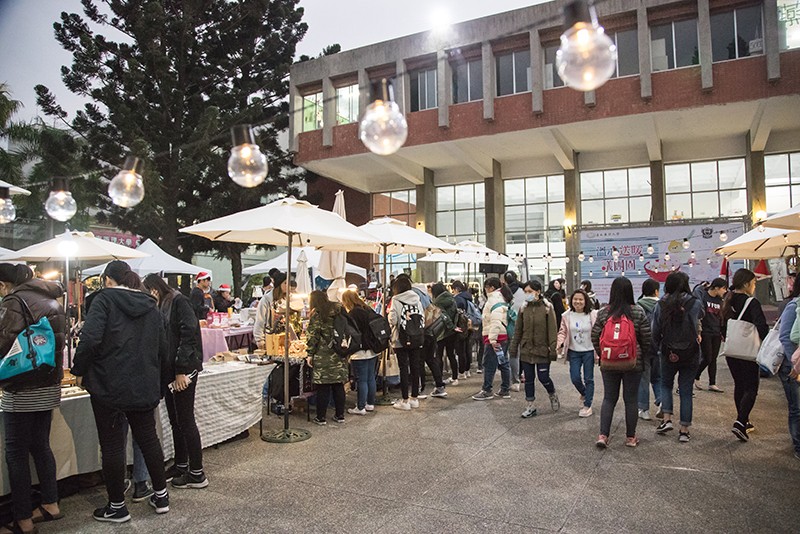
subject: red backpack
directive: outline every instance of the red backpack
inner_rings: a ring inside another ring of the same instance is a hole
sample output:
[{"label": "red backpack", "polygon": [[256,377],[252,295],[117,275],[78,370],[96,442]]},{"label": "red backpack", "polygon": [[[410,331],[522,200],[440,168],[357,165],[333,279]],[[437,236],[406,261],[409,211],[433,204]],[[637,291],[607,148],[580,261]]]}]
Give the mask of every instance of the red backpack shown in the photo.
[{"label": "red backpack", "polygon": [[609,370],[628,371],[634,369],[637,359],[637,342],[635,329],[632,320],[624,315],[618,317],[609,317],[601,332],[599,343],[601,351],[600,358],[600,364],[602,368]]}]

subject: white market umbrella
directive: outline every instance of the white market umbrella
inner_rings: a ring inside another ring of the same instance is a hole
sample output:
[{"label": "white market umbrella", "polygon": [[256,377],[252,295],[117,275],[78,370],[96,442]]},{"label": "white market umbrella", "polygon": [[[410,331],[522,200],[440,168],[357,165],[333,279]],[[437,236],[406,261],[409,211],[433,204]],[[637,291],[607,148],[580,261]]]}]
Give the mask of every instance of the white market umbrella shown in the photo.
[{"label": "white market umbrella", "polygon": [[[285,252],[271,259],[243,269],[243,275],[252,275],[264,273],[268,273],[271,269],[276,268],[282,270],[286,269],[289,254]],[[302,247],[298,250],[305,252],[307,259],[307,265],[315,272],[318,268],[319,263],[323,252],[312,247]],[[366,279],[367,275],[367,270],[361,267],[352,264],[346,263],[346,272],[356,274]],[[293,254],[291,269],[292,272],[297,272],[298,264],[298,256]]]},{"label": "white market umbrella", "polygon": [[[296,246],[326,246],[336,250],[346,250],[355,245],[374,244],[373,238],[336,214],[319,208],[307,202],[288,197],[263,206],[183,228],[180,232],[203,236],[218,241],[257,244],[284,245],[288,247],[287,272],[291,271],[292,248]],[[307,430],[289,429],[289,347],[288,320],[287,322],[284,350],[284,398],[285,403],[284,428],[280,431],[262,438],[266,441],[285,443],[302,441],[311,437]],[[290,285],[286,300],[286,318],[290,316],[291,286]]]},{"label": "white market umbrella", "polygon": [[312,289],[308,268],[308,259],[305,251],[301,251],[298,257],[296,281],[297,283],[297,292],[300,294],[307,295],[311,293]]},{"label": "white market umbrella", "polygon": [[9,188],[9,195],[19,195],[28,196],[31,194],[30,191],[1,180],[0,181],[0,188]]},{"label": "white market umbrella", "polygon": [[778,228],[796,230],[800,230],[800,204],[798,204],[788,209],[773,215],[763,220],[760,224],[768,228]]},{"label": "white market umbrella", "polygon": [[[197,267],[172,256],[168,254],[153,241],[148,239],[134,250],[148,254],[149,256],[128,261],[131,269],[142,277],[152,273],[173,274],[184,274],[195,275],[202,271],[213,274],[209,269]],[[103,264],[83,271],[83,275],[86,277],[94,276],[102,274],[107,264]]]},{"label": "white market umbrella", "polygon": [[776,258],[796,255],[798,247],[800,247],[800,231],[762,226],[754,228],[741,236],[715,250],[717,254],[724,255],[729,259],[750,259],[754,260]]},{"label": "white market umbrella", "polygon": [[[346,272],[346,251],[341,251],[325,250],[322,254],[318,267],[319,271],[319,276],[327,280],[333,280],[327,291],[330,300],[339,301],[339,290],[346,288],[345,276]],[[343,190],[338,190],[336,194],[332,212],[346,220],[346,214]]]}]

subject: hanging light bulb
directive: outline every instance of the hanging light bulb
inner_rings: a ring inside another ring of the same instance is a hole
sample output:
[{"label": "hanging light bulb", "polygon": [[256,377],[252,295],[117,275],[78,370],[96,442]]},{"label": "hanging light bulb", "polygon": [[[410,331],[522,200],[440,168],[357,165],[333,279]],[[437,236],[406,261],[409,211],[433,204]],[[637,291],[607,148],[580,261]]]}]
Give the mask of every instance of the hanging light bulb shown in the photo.
[{"label": "hanging light bulb", "polygon": [[670,261],[670,255],[667,251],[667,253],[665,253],[664,258],[665,261],[668,262]]},{"label": "hanging light bulb", "polygon": [[573,276],[577,276],[576,277],[578,276],[578,272],[577,271],[573,271]]},{"label": "hanging light bulb", "polygon": [[726,232],[724,230],[720,232],[720,236],[719,237],[722,242],[726,242],[728,240],[728,236]]},{"label": "hanging light bulb", "polygon": [[642,274],[641,270],[637,270],[637,274],[640,275]]},{"label": "hanging light bulb", "polygon": [[643,255],[641,254],[640,253],[639,260],[640,262],[644,262],[645,259]]},{"label": "hanging light bulb", "polygon": [[268,165],[266,157],[261,151],[255,140],[255,136],[251,125],[243,124],[231,127],[232,143],[231,155],[228,160],[228,174],[233,181],[243,187],[250,188],[255,187],[264,182],[268,172]]},{"label": "hanging light bulb", "polygon": [[689,262],[688,264],[689,268],[693,268],[694,263],[693,262]]},{"label": "hanging light bulb", "polygon": [[565,259],[565,263],[569,263],[570,261],[570,260],[569,256],[565,256],[564,261]]},{"label": "hanging light bulb", "polygon": [[490,256],[488,252],[486,252],[484,258],[484,259],[487,263],[490,259]]},{"label": "hanging light bulb", "polygon": [[584,252],[582,251],[579,252],[578,258],[579,262],[583,262],[585,258]]},{"label": "hanging light bulb", "polygon": [[53,184],[47,200],[44,205],[46,213],[52,218],[61,222],[65,222],[72,218],[77,212],[77,204],[68,187],[67,179],[62,177],[56,177],[52,180]]},{"label": "hanging light bulb", "polygon": [[651,255],[654,253],[654,247],[651,245],[653,244],[648,244],[647,248],[647,252],[650,256]]},{"label": "hanging light bulb", "polygon": [[594,7],[588,5],[587,0],[576,0],[564,6],[565,30],[561,37],[561,43],[556,55],[556,64],[559,75],[566,85],[580,91],[591,91],[603,85],[613,74],[616,66],[617,52],[616,47],[609,37],[605,35],[603,27],[599,25]]},{"label": "hanging light bulb", "polygon": [[789,239],[787,234],[784,234],[783,237],[785,243],[788,243]]},{"label": "hanging light bulb", "polygon": [[426,257],[430,257],[432,253],[431,249],[429,247],[426,252]]},{"label": "hanging light bulb", "polygon": [[0,187],[0,224],[6,224],[15,220],[16,218],[16,210],[10,197],[10,191],[8,187]]},{"label": "hanging light bulb", "polygon": [[408,133],[408,126],[405,118],[395,101],[392,82],[384,78],[372,84],[372,93],[371,102],[367,107],[359,126],[359,137],[364,145],[372,152],[379,155],[389,155],[398,151],[406,141]]},{"label": "hanging light bulb", "polygon": [[553,258],[551,253],[547,253],[545,259],[548,263],[552,262]]},{"label": "hanging light bulb", "polygon": [[455,258],[459,258],[460,256],[460,251],[458,250],[456,250],[455,254]]},{"label": "hanging light bulb", "polygon": [[607,270],[604,272],[604,276],[608,277],[609,276],[609,272]]},{"label": "hanging light bulb", "polygon": [[593,263],[594,261],[593,255],[590,255],[588,259],[589,263]]},{"label": "hanging light bulb", "polygon": [[613,247],[612,248],[612,257],[614,261],[617,261],[619,258],[619,252],[615,246]]},{"label": "hanging light bulb", "polygon": [[690,257],[692,258],[690,259],[694,259],[696,258],[696,254],[695,251],[691,251]]},{"label": "hanging light bulb", "polygon": [[405,247],[406,246],[402,245],[400,247],[400,253],[403,254],[405,253]]},{"label": "hanging light bulb", "polygon": [[709,264],[710,266],[711,262],[711,258],[707,258],[707,264]]},{"label": "hanging light bulb", "polygon": [[683,243],[682,245],[685,250],[688,250],[690,247],[690,243],[688,239],[686,238],[683,239]]},{"label": "hanging light bulb", "polygon": [[141,159],[131,156],[127,156],[121,170],[111,181],[108,188],[108,193],[114,204],[124,208],[130,208],[140,203],[144,197],[144,187],[141,174],[143,165]]},{"label": "hanging light bulb", "polygon": [[623,277],[625,277],[625,273],[623,270],[621,273],[622,278]]},{"label": "hanging light bulb", "polygon": [[767,229],[762,224],[758,224],[757,227],[758,231],[763,233]]},{"label": "hanging light bulb", "polygon": [[593,275],[593,271],[589,271],[589,277],[592,277]]}]

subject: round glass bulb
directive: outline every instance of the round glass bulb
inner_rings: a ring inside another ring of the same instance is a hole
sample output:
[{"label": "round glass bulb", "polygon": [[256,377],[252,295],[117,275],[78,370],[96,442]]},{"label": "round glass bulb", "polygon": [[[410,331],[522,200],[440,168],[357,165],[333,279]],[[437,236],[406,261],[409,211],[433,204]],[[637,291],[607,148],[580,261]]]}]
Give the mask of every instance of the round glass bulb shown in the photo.
[{"label": "round glass bulb", "polygon": [[114,204],[124,208],[130,208],[140,203],[144,197],[144,188],[142,176],[130,170],[122,170],[111,181],[108,188],[108,193]]},{"label": "round glass bulb", "polygon": [[567,86],[580,91],[591,91],[603,85],[613,74],[616,67],[617,52],[616,47],[609,37],[605,34],[603,27],[587,22],[578,22],[561,35],[561,44],[556,54],[556,63],[558,74]]},{"label": "round glass bulb", "polygon": [[376,100],[367,107],[364,116],[359,125],[359,137],[365,146],[372,152],[379,155],[389,155],[398,151],[406,141],[408,133],[408,126],[404,116],[395,102]]},{"label": "round glass bulb", "polygon": [[231,154],[228,160],[228,173],[231,179],[237,184],[243,187],[250,188],[255,187],[264,182],[268,172],[268,168],[267,159],[261,151],[259,146],[254,144],[244,144],[235,146],[231,150]]},{"label": "round glass bulb", "polygon": [[566,256],[565,259],[565,263],[569,263],[570,261],[570,260],[569,256]]},{"label": "round glass bulb", "polygon": [[684,249],[689,249],[690,245],[690,241],[689,243],[688,239],[684,239],[682,245]]},{"label": "round glass bulb", "polygon": [[578,256],[578,260],[581,262],[583,262],[585,258],[583,251],[581,251]]},{"label": "round glass bulb", "polygon": [[696,254],[695,251],[692,251],[690,255],[691,259],[695,259],[696,258]]},{"label": "round glass bulb", "polygon": [[722,242],[726,242],[728,239],[727,233],[723,231],[724,232],[721,232],[719,237]]},{"label": "round glass bulb", "polygon": [[590,255],[588,261],[591,263],[595,262],[594,261],[594,259],[592,255]]},{"label": "round glass bulb", "polygon": [[759,232],[765,232],[766,229],[767,228],[760,224],[757,227]]},{"label": "round glass bulb", "polygon": [[612,252],[612,257],[614,261],[617,261],[619,258],[619,253],[615,248]]},{"label": "round glass bulb", "polygon": [[5,199],[0,199],[0,224],[5,224],[14,221],[16,218],[16,210],[10,198]]},{"label": "round glass bulb", "polygon": [[644,262],[644,258],[645,259],[643,255],[640,255],[639,257],[639,261],[642,262]]},{"label": "round glass bulb", "polygon": [[664,257],[664,260],[668,262],[669,260],[670,262],[670,254],[668,253],[666,253]]},{"label": "round glass bulb", "polygon": [[647,251],[648,254],[651,255],[654,253],[654,246],[653,248],[652,244],[648,244]]},{"label": "round glass bulb", "polygon": [[45,205],[45,210],[50,217],[61,222],[65,222],[72,218],[77,212],[77,204],[70,191],[51,191]]}]

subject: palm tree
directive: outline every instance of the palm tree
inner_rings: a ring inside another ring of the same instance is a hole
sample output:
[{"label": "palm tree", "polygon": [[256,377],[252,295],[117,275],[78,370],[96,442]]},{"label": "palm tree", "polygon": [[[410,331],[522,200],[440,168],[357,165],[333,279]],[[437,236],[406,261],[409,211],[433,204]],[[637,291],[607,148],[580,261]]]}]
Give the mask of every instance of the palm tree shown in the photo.
[{"label": "palm tree", "polygon": [[12,99],[10,90],[7,84],[0,83],[0,140],[7,140],[13,148],[4,148],[0,146],[0,178],[10,183],[19,184],[23,178],[23,166],[36,158],[37,149],[39,138],[39,130],[35,123],[28,124],[13,121],[12,117],[22,108],[22,102]]}]

